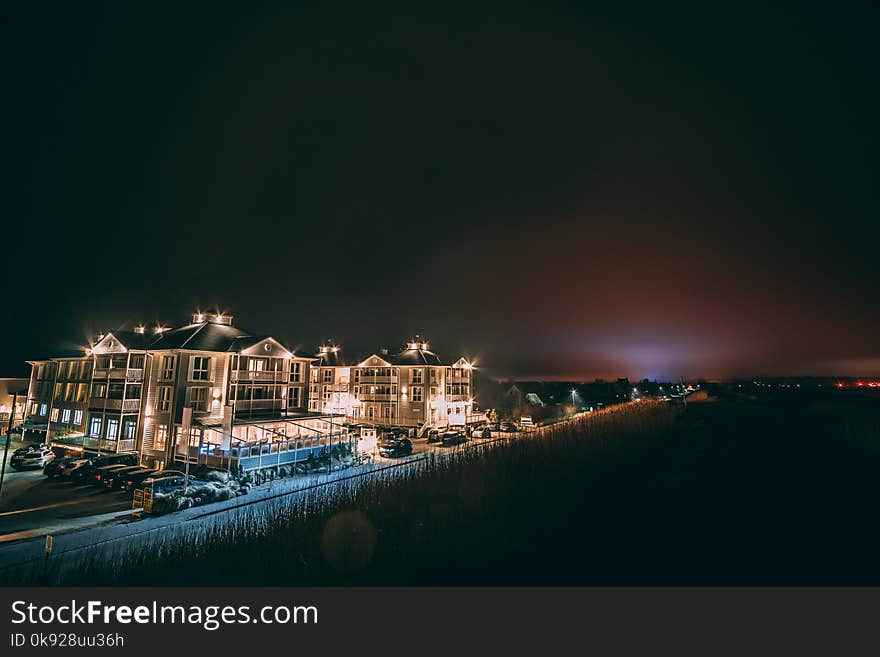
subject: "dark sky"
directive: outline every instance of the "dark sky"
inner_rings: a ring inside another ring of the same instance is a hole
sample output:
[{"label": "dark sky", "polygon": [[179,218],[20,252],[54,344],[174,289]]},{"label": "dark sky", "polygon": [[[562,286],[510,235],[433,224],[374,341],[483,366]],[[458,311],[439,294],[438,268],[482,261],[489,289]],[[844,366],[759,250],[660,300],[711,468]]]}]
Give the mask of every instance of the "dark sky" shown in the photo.
[{"label": "dark sky", "polygon": [[743,4],[706,13],[663,3],[597,11],[581,8],[414,10],[388,4],[369,10],[299,11],[284,3],[154,3],[36,3],[7,16],[6,130],[4,239],[8,270],[3,286],[9,320],[3,322],[2,375],[21,373],[22,362],[83,341],[89,332],[159,320],[179,325],[195,307],[228,309],[243,327],[309,350],[330,335],[352,353],[398,344],[415,331],[427,336],[442,355],[468,354],[493,375],[553,378],[719,376],[763,374],[879,374],[877,269],[878,167],[876,17],[835,5],[784,10]]}]

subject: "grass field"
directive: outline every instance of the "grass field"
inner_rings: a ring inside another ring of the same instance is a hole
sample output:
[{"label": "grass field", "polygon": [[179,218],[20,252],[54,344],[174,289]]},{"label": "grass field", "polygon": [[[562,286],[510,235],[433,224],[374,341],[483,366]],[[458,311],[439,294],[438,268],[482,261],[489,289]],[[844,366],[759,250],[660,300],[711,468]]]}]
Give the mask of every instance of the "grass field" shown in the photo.
[{"label": "grass field", "polygon": [[829,392],[821,394],[789,391],[750,398],[730,394],[682,409],[651,402],[558,430],[547,438],[518,440],[494,449],[465,451],[451,461],[430,461],[419,475],[375,481],[326,497],[307,498],[259,512],[240,522],[220,524],[206,536],[177,538],[105,561],[89,560],[59,583],[98,585],[567,585],[594,584],[880,584],[880,521],[876,512],[880,458],[880,403],[877,399]]}]

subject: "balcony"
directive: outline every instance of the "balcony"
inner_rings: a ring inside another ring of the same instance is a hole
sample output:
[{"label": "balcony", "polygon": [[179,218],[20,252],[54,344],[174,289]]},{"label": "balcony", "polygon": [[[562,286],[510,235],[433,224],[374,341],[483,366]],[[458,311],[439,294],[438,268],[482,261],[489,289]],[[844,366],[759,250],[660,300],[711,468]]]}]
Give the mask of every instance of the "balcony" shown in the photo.
[{"label": "balcony", "polygon": [[242,381],[276,381],[280,383],[286,383],[288,375],[282,371],[231,370],[231,379],[233,382]]},{"label": "balcony", "polygon": [[362,372],[359,377],[355,377],[355,383],[397,383],[399,377],[394,375],[381,376],[377,375],[373,375]]},{"label": "balcony", "polygon": [[125,439],[117,441],[90,437],[86,436],[83,440],[83,448],[90,450],[97,450],[101,452],[114,452],[131,451],[135,450],[135,439]]},{"label": "balcony", "polygon": [[93,377],[96,379],[125,379],[126,381],[133,382],[141,381],[143,378],[143,369],[137,368],[98,368],[94,370]]},{"label": "balcony", "polygon": [[361,393],[358,397],[359,400],[363,402],[386,402],[397,401],[397,395],[392,394],[374,393]]},{"label": "balcony", "polygon": [[128,399],[124,400],[118,399],[92,398],[88,406],[92,409],[101,409],[121,411],[127,413],[137,413],[140,409],[140,399]]}]

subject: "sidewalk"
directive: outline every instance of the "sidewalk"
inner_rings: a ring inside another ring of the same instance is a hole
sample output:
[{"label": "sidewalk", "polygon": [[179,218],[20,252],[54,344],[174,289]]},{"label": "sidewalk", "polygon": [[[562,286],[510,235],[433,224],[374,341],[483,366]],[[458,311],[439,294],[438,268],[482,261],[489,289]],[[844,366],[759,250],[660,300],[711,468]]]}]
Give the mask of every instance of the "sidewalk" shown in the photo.
[{"label": "sidewalk", "polygon": [[91,528],[122,521],[130,518],[137,510],[130,509],[125,511],[73,518],[57,522],[48,526],[0,535],[0,544],[49,535],[57,536],[62,534]]}]

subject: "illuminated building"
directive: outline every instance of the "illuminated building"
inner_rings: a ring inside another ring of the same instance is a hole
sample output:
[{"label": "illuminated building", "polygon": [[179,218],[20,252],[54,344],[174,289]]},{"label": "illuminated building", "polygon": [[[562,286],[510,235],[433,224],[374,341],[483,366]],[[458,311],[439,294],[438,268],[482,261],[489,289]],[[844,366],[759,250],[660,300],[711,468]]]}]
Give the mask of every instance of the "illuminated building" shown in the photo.
[{"label": "illuminated building", "polygon": [[309,411],[342,415],[350,419],[352,415],[352,398],[350,388],[350,374],[351,366],[345,362],[339,347],[334,344],[325,344],[320,347],[312,366],[309,384]]},{"label": "illuminated building", "polygon": [[464,357],[448,364],[443,362],[437,354],[431,351],[427,342],[414,338],[401,352],[392,355],[386,349],[371,355],[350,369],[351,415],[353,421],[386,426],[415,427],[421,433],[429,427],[442,427],[450,425],[463,425],[473,420],[473,367]]},{"label": "illuminated building", "polygon": [[26,393],[28,385],[28,378],[0,378],[0,435],[5,435],[11,419],[13,428],[24,420],[26,403]]},{"label": "illuminated building", "polygon": [[307,382],[313,357],[292,352],[271,336],[255,336],[234,326],[231,315],[195,313],[190,324],[174,329],[139,327],[132,331],[112,331],[101,336],[80,354],[30,362],[32,369],[27,401],[26,425],[45,434],[45,441],[72,452],[99,453],[138,450],[144,463],[162,465],[186,458],[216,466],[238,460],[247,467],[287,462],[286,448],[298,449],[295,439],[308,437],[308,448],[328,445],[331,433],[335,445],[341,433],[341,420],[307,410]]}]

